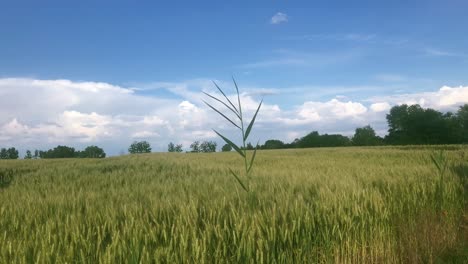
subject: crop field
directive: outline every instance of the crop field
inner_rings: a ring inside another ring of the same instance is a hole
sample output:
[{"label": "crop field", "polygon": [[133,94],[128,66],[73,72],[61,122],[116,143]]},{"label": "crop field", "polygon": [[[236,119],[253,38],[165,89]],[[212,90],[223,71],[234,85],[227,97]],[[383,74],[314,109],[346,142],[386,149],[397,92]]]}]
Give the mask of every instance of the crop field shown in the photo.
[{"label": "crop field", "polygon": [[466,206],[468,169],[468,150],[458,146],[442,147],[449,164],[445,173],[440,173],[431,158],[437,147],[413,147],[331,148],[258,151],[255,168],[247,181],[251,191],[245,192],[230,174],[228,168],[243,169],[236,153],[169,153],[134,155],[102,159],[77,159],[0,161],[0,175],[13,177],[12,183],[0,189],[0,263],[463,263],[468,257]]}]

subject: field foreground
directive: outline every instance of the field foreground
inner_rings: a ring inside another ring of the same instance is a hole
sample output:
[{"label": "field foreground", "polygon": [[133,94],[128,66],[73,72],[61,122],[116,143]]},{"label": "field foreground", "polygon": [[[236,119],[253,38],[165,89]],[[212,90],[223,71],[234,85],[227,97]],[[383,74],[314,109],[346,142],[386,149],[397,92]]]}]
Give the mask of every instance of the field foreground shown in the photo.
[{"label": "field foreground", "polygon": [[77,159],[0,161],[0,174],[14,176],[12,183],[0,189],[0,263],[213,263],[273,263],[461,263],[468,258],[468,237],[465,204],[467,197],[468,150],[451,146],[445,153],[450,161],[449,169],[442,179],[430,158],[435,148],[383,148],[334,148],[295,150],[261,151],[257,153],[257,164],[249,181],[250,193],[243,191],[229,173],[228,168],[241,169],[242,165],[236,153],[190,154],[155,154],[128,156],[95,160]]}]

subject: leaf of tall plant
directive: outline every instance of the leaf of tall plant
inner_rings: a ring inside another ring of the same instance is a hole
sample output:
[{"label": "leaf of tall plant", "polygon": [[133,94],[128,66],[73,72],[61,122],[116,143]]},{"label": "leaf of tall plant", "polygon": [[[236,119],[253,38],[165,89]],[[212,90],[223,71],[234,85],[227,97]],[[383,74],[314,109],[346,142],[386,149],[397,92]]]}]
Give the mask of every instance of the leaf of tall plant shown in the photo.
[{"label": "leaf of tall plant", "polygon": [[[204,101],[203,102],[209,107],[232,124],[232,125],[240,130],[242,138],[242,149],[231,140],[221,134],[217,131],[213,129],[214,132],[219,136],[239,154],[243,159],[245,167],[245,174],[247,177],[252,169],[255,160],[256,154],[258,147],[258,142],[255,149],[249,162],[248,162],[246,146],[246,141],[251,132],[257,116],[263,102],[263,99],[260,103],[246,130],[244,126],[242,108],[238,86],[234,78],[233,80],[236,90],[238,106],[236,107],[217,84],[213,82],[219,91],[224,97],[226,99],[227,103],[222,100],[211,95],[207,93],[204,93],[212,99],[220,103],[230,111],[233,112],[240,121],[240,125],[239,125],[215,107]],[[245,191],[249,191],[247,187],[237,174],[235,173],[229,168],[230,173],[232,174]]]},{"label": "leaf of tall plant", "polygon": [[205,104],[215,111],[220,115],[223,117],[232,124],[236,127],[240,129],[242,128],[239,126],[225,115],[215,108],[209,104],[207,102],[203,101]]},{"label": "leaf of tall plant", "polygon": [[259,146],[257,142],[257,144],[256,147],[251,158],[251,159],[247,172],[249,174],[251,170],[254,163],[255,158],[258,147]]},{"label": "leaf of tall plant", "polygon": [[248,189],[236,174],[229,168],[230,173],[232,174],[244,190],[248,192]]},{"label": "leaf of tall plant", "polygon": [[[203,92],[204,94],[217,101],[224,105],[224,106],[230,110],[231,110],[240,120],[241,118],[238,112],[233,109],[224,102],[221,100],[205,92]],[[204,100],[205,104],[207,103]]]},{"label": "leaf of tall plant", "polygon": [[240,113],[239,111],[229,99],[222,90],[216,83],[216,82],[213,81],[214,84],[217,88],[222,94],[225,98],[230,104],[237,112],[237,113],[241,114]]},{"label": "leaf of tall plant", "polygon": [[246,132],[244,136],[244,141],[246,141],[250,133],[254,123],[257,115],[263,102],[263,100],[262,100],[259,105],[250,123],[247,128]]},{"label": "leaf of tall plant", "polygon": [[245,153],[234,143],[230,140],[215,130],[212,130],[218,135],[228,144],[234,149],[243,157],[245,157]]}]

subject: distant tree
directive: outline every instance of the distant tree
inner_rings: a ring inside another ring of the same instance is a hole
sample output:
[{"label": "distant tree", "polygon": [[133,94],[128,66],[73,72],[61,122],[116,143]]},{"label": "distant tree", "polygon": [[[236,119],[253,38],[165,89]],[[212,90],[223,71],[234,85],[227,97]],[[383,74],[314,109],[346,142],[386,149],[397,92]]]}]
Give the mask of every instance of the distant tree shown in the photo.
[{"label": "distant tree", "polygon": [[327,134],[321,135],[316,131],[314,131],[295,142],[295,146],[299,148],[322,147],[331,147],[348,146],[351,144],[351,140],[347,137],[342,135],[336,134]]},{"label": "distant tree", "polygon": [[168,145],[168,152],[175,152],[175,147],[174,143],[170,142]]},{"label": "distant tree", "polygon": [[151,148],[150,144],[146,141],[139,141],[141,142],[134,141],[130,146],[128,150],[129,153],[134,154],[145,153],[149,153],[151,152]]},{"label": "distant tree", "polygon": [[184,151],[182,149],[182,144],[178,144],[176,145],[173,143],[171,141],[168,145],[168,152],[180,152]]},{"label": "distant tree", "polygon": [[246,147],[247,150],[254,150],[254,149],[253,145],[249,142]]},{"label": "distant tree", "polygon": [[58,146],[52,150],[52,157],[57,158],[72,158],[76,156],[75,149],[72,147],[64,146],[60,146],[60,145]]},{"label": "distant tree", "polygon": [[8,159],[9,157],[8,152],[7,154],[7,149],[3,148],[1,148],[0,153],[0,159]]},{"label": "distant tree", "polygon": [[19,154],[18,150],[13,147],[11,148],[6,149],[4,148],[0,149],[0,159],[17,159],[19,158]]},{"label": "distant tree", "polygon": [[231,145],[227,144],[226,144],[222,146],[221,150],[224,152],[228,152],[232,151],[232,149]]},{"label": "distant tree", "polygon": [[11,149],[10,147],[7,151],[9,158],[10,159],[17,159],[19,158],[19,154],[18,150],[13,147]]},{"label": "distant tree", "polygon": [[387,120],[389,128],[388,134],[384,139],[390,144],[397,144],[401,145],[412,144],[451,144],[463,142],[464,135],[460,120],[460,109],[456,116],[450,112],[445,114],[430,108],[424,109],[418,104],[409,106],[404,104],[392,107],[389,114],[387,114]]},{"label": "distant tree", "polygon": [[283,148],[285,144],[280,140],[275,139],[272,139],[265,141],[264,145],[260,148],[265,149],[279,149]]},{"label": "distant tree", "polygon": [[182,144],[179,144],[175,145],[175,149],[174,147],[175,152],[178,152],[179,153],[183,151],[183,145]]},{"label": "distant tree", "polygon": [[193,152],[196,153],[200,152],[200,142],[198,141],[194,141],[190,146],[191,151],[189,152]]},{"label": "distant tree", "polygon": [[28,150],[27,149],[26,154],[24,158],[25,159],[32,159],[33,155],[32,157],[32,154],[30,150]]},{"label": "distant tree", "polygon": [[338,134],[325,134],[321,136],[322,140],[322,143],[320,147],[333,147],[350,146],[351,144],[351,140],[349,137]]},{"label": "distant tree", "polygon": [[316,131],[314,131],[301,138],[297,141],[297,145],[295,145],[299,148],[316,147],[318,147],[320,144],[320,136],[318,132]]},{"label": "distant tree", "polygon": [[84,150],[80,152],[79,157],[84,158],[105,158],[106,156],[106,154],[103,149],[96,146],[89,146],[84,149]]},{"label": "distant tree", "polygon": [[63,146],[60,145],[52,149],[46,150],[48,151],[36,150],[34,152],[34,156],[31,157],[35,159],[39,158],[44,159],[69,158],[102,158],[107,157],[103,149],[96,146],[90,146],[86,147],[83,151],[76,151],[73,147]]},{"label": "distant tree", "polygon": [[19,158],[19,154],[18,150],[13,147],[11,148],[10,148],[7,150],[9,158],[10,159],[17,159]]},{"label": "distant tree", "polygon": [[460,127],[462,132],[462,136],[461,141],[464,143],[468,143],[468,104],[466,104],[462,106],[461,105],[457,112],[457,118],[459,122]]},{"label": "distant tree", "polygon": [[284,148],[289,148],[287,149],[294,148],[298,148],[298,144],[300,140],[301,139],[296,138],[292,141],[294,142],[288,143],[287,142],[284,146]]},{"label": "distant tree", "polygon": [[446,142],[448,144],[456,144],[463,143],[468,141],[465,141],[466,134],[463,130],[463,126],[460,121],[461,121],[460,117],[456,114],[450,113],[452,112],[448,112],[443,115],[443,123],[442,121],[443,128],[442,128],[439,136],[442,143]]},{"label": "distant tree", "polygon": [[376,135],[376,134],[373,128],[369,125],[366,126],[361,128],[357,128],[353,137],[352,136],[352,141],[353,145],[358,146],[370,146],[379,145],[382,143],[382,139]]},{"label": "distant tree", "polygon": [[73,158],[77,156],[77,153],[73,147],[63,146],[60,145],[52,149],[50,149],[46,151],[39,151],[39,154],[40,158],[48,159],[59,158]]},{"label": "distant tree", "polygon": [[216,152],[217,143],[213,141],[204,141],[200,144],[199,148],[200,152],[208,153],[212,152]]}]

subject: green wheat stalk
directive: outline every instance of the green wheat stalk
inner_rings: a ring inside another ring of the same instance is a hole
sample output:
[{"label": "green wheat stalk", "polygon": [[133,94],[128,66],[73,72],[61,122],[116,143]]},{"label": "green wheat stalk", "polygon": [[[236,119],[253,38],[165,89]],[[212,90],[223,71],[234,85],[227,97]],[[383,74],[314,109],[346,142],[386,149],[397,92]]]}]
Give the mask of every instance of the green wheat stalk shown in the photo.
[{"label": "green wheat stalk", "polygon": [[432,162],[435,166],[437,169],[439,176],[439,181],[437,182],[435,195],[436,197],[436,204],[439,210],[443,209],[442,208],[443,201],[444,197],[444,181],[445,181],[444,177],[446,173],[449,163],[449,161],[443,151],[439,151],[438,153],[432,153],[430,157],[431,157]]},{"label": "green wheat stalk", "polygon": [[[219,86],[213,80],[213,82],[216,87],[224,97],[225,101],[209,94],[205,92],[203,93],[212,99],[222,104],[224,107],[235,115],[234,119],[229,118],[219,110],[210,104],[205,101],[202,101],[213,110],[232,124],[235,128],[239,130],[242,136],[242,147],[240,147],[231,140],[224,136],[214,129],[212,130],[219,136],[239,154],[242,158],[244,162],[245,172],[246,177],[248,178],[252,169],[255,159],[256,154],[258,147],[258,142],[253,153],[249,160],[247,153],[246,144],[249,135],[252,129],[258,113],[260,109],[263,102],[263,98],[261,101],[252,119],[249,124],[245,129],[244,122],[244,118],[240,99],[240,95],[238,87],[236,82],[233,77],[233,81],[236,89],[237,97],[237,108],[230,100]],[[244,190],[248,192],[248,187],[241,179],[233,170],[229,168],[229,170],[233,177],[234,177]]]}]

